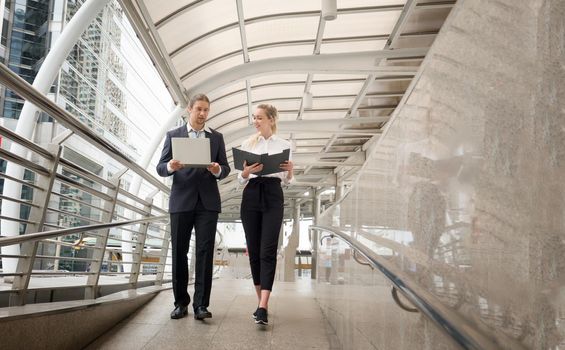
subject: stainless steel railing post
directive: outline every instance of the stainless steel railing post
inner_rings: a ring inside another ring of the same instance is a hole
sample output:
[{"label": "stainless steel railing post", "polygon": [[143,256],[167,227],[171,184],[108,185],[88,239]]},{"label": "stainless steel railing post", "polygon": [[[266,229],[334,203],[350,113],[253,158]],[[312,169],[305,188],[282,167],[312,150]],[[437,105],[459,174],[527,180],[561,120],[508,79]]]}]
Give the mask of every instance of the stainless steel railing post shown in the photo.
[{"label": "stainless steel railing post", "polygon": [[162,285],[163,280],[165,271],[166,263],[170,241],[170,231],[171,233],[170,222],[166,227],[166,228],[163,234],[163,238],[161,250],[159,259],[159,263],[158,270],[156,278],[156,285]]},{"label": "stainless steel railing post", "polygon": [[[94,260],[91,266],[91,271],[96,272],[88,276],[87,282],[87,286],[85,290],[85,299],[95,299],[97,296],[97,291],[99,282],[100,274],[102,268],[108,240],[110,229],[104,229],[99,231],[99,235],[96,239],[95,248],[93,255]],[[104,211],[102,215],[102,222],[107,223],[111,222],[113,218],[119,191],[120,180],[121,176],[129,169],[125,168],[113,176],[110,180],[114,187],[107,189],[107,195],[111,197],[111,200],[105,200],[104,207]]]},{"label": "stainless steel railing post", "polygon": [[[131,272],[129,281],[130,285],[130,288],[137,288],[137,285],[140,273],[147,233],[150,223],[147,222],[140,224],[140,229],[139,229],[134,252],[132,252],[134,259],[133,257]],[[145,198],[146,203],[143,210],[148,214],[142,215],[147,218],[151,216],[151,205],[152,205],[154,196],[160,191],[155,189],[149,196]]]},{"label": "stainless steel railing post", "polygon": [[[47,150],[51,153],[52,157],[43,160],[43,166],[49,170],[49,176],[45,176],[37,174],[38,178],[37,185],[44,191],[34,191],[32,204],[36,205],[31,207],[29,220],[37,224],[27,224],[25,233],[38,232],[43,231],[46,218],[47,210],[56,176],[58,165],[62,150],[61,144],[50,144]],[[19,292],[10,295],[10,305],[24,305],[26,300],[27,291],[30,281],[39,243],[36,241],[22,243],[20,250],[20,254],[26,257],[18,259],[16,271],[17,275],[14,278],[12,289]]]}]

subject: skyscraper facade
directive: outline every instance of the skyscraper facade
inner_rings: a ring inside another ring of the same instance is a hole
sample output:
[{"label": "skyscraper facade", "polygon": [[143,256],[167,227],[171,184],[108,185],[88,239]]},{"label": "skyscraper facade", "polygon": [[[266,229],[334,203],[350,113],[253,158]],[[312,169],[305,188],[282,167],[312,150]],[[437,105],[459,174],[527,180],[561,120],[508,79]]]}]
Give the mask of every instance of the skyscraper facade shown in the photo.
[{"label": "skyscraper facade", "polygon": [[[0,55],[2,62],[28,82],[32,83],[43,60],[48,50],[50,1],[12,0],[5,0],[2,5],[3,18]],[[1,96],[2,112],[2,118],[18,119],[24,101],[10,91],[3,89]]]},{"label": "skyscraper facade", "polygon": [[[111,0],[82,34],[67,57],[47,95],[60,106],[96,133],[133,159],[140,159],[152,131],[158,126],[160,117],[169,114],[174,104],[170,96],[117,2]],[[31,84],[34,80],[49,50],[53,48],[65,26],[86,0],[0,0],[3,22],[1,32],[0,61]],[[47,222],[62,227],[72,227],[91,223],[80,218],[100,219],[101,211],[90,207],[99,205],[100,199],[63,183],[55,183],[55,190],[63,197],[54,197],[50,206],[58,208],[61,212],[48,214]],[[120,171],[121,166],[100,151],[76,136],[71,136],[63,145],[62,157],[105,179]],[[0,86],[0,125],[14,130],[25,101],[8,89]],[[41,111],[35,130],[33,142],[47,144],[65,128]],[[58,246],[60,256],[81,254],[71,249]],[[22,199],[31,199],[33,190],[23,185]],[[62,169],[65,176],[90,186],[86,181]],[[131,174],[125,174],[120,185],[127,188],[131,182]],[[26,220],[30,209],[21,205],[20,218]],[[73,265],[60,268],[84,270],[86,266],[78,266]],[[0,160],[0,172],[4,172],[6,164],[5,160]],[[40,247],[51,255],[55,247]],[[26,177],[32,181],[33,174],[26,170]],[[115,230],[110,235],[121,236],[121,231]],[[10,147],[7,139],[2,148]],[[21,224],[20,232],[24,231],[25,225]],[[4,181],[0,178],[0,191]]]}]

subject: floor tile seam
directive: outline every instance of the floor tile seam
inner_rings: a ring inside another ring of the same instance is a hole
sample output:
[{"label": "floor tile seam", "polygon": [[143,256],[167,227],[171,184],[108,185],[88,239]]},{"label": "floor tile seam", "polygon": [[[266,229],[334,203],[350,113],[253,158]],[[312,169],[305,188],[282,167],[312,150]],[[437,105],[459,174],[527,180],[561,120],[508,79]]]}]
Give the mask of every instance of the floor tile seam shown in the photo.
[{"label": "floor tile seam", "polygon": [[[166,327],[168,322],[163,323],[165,324],[157,324],[161,326],[153,335],[153,336],[150,337],[141,348],[141,350],[146,349],[149,344],[151,344],[151,342],[160,332],[164,327]],[[150,302],[154,300],[156,299],[152,299]],[[156,296],[159,297],[159,295]]]},{"label": "floor tile seam", "polygon": [[[339,337],[336,329],[324,311],[324,309],[321,304],[317,298],[314,298],[314,299],[320,310],[321,317],[322,317],[325,322],[326,326],[325,328],[325,332],[327,336],[331,346],[333,347],[335,345],[331,340],[332,336],[339,342],[339,346],[343,349],[343,346],[342,341]],[[332,334],[328,333],[328,327],[334,333]]]},{"label": "floor tile seam", "polygon": [[167,322],[160,323],[146,322],[127,322],[128,324],[141,325],[165,325]]},{"label": "floor tile seam", "polygon": [[156,332],[150,337],[148,339],[145,343],[141,348],[141,350],[145,349],[160,332],[166,325],[167,324],[162,324]]},{"label": "floor tile seam", "polygon": [[208,344],[208,348],[210,348],[216,338],[216,336],[220,330],[221,326],[222,326],[224,321],[229,313],[238,294],[236,294],[229,305],[224,315],[221,319],[218,325],[216,330],[213,334]]}]

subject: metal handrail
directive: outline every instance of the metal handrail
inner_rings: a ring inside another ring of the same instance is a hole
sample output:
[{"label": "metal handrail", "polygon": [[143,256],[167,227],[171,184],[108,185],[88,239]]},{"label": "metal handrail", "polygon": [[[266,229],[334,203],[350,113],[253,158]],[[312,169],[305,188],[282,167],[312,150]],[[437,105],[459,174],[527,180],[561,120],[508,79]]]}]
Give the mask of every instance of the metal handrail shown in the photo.
[{"label": "metal handrail", "polygon": [[22,205],[33,207],[38,207],[38,205],[32,203],[32,202],[28,200],[16,199],[11,197],[3,196],[5,195],[0,195],[0,201],[5,200],[18,203]]},{"label": "metal handrail", "polygon": [[[161,241],[165,239],[162,237],[156,236],[152,234],[148,233],[145,234],[147,238],[151,238],[161,240]],[[147,243],[146,244],[147,246]]]},{"label": "metal handrail", "polygon": [[166,194],[170,194],[170,189],[163,183],[138,164],[133,161],[124,153],[103,138],[93,132],[85,125],[76,122],[76,118],[38,91],[31,85],[12,71],[4,64],[0,64],[0,82],[6,87],[10,89],[51,116],[68,129],[72,131],[105,153],[111,158],[118,162],[128,169],[130,169],[142,178]]},{"label": "metal handrail", "polygon": [[[53,239],[44,239],[42,243],[47,243],[64,247],[74,248],[78,248],[77,247],[76,243],[67,242],[59,240]],[[96,250],[101,250],[105,248],[101,247],[91,246],[93,247],[88,247],[89,249]]]},{"label": "metal handrail", "polygon": [[37,185],[33,182],[29,180],[24,180],[15,178],[4,173],[0,173],[0,178],[2,178],[10,180],[21,184],[25,186],[29,186],[29,187],[39,191],[44,192],[45,190]]},{"label": "metal handrail", "polygon": [[59,161],[60,164],[63,165],[63,170],[71,173],[83,179],[86,179],[99,184],[109,189],[114,189],[115,185],[105,179],[78,165],[64,158],[60,158]]},{"label": "metal handrail", "polygon": [[[403,273],[396,268],[394,266],[338,227],[314,225],[309,229],[329,232],[342,240],[362,255],[392,283],[394,287],[424,315],[428,317],[431,321],[449,336],[458,344],[465,349],[500,349],[501,345],[497,343],[495,339],[489,337],[472,325],[465,319],[440,302],[430,293],[420,288],[408,278],[404,278]],[[523,345],[511,338],[506,337],[505,341],[506,345],[511,344],[513,349],[526,349]]]},{"label": "metal handrail", "polygon": [[44,167],[36,163],[14,154],[4,149],[0,149],[0,158],[1,158],[7,161],[19,164],[24,167],[32,171],[41,175],[48,176],[50,175],[50,171]]},{"label": "metal handrail", "polygon": [[55,208],[47,207],[46,210],[50,212],[66,215],[82,220],[93,223],[102,223],[102,222],[96,219],[89,217],[83,216],[79,214],[77,214],[64,210],[57,209]]},{"label": "metal handrail", "polygon": [[128,203],[124,201],[117,199],[116,201],[116,205],[117,205],[124,208],[142,215],[147,215],[148,213],[141,208],[139,208],[134,205]]},{"label": "metal handrail", "polygon": [[79,204],[82,205],[87,206],[94,209],[99,210],[103,212],[109,213],[109,211],[101,207],[96,206],[92,204],[70,196],[66,194],[63,194],[58,192],[52,191],[51,194]]},{"label": "metal handrail", "polygon": [[0,126],[0,135],[4,136],[4,137],[8,138],[14,142],[19,144],[26,148],[31,150],[38,154],[47,159],[52,159],[53,155],[49,152],[33,142],[27,139],[22,137],[4,126]]},{"label": "metal handrail", "polygon": [[160,213],[164,214],[168,214],[168,211],[164,209],[159,207],[152,204],[151,207],[150,205],[152,211],[160,212]]},{"label": "metal handrail", "polygon": [[401,301],[399,296],[398,295],[398,289],[394,286],[392,286],[391,293],[392,296],[397,305],[404,310],[408,312],[415,313],[419,312],[420,311],[416,308],[415,308],[408,306]]},{"label": "metal handrail", "polygon": [[119,191],[119,194],[129,198],[140,204],[144,205],[145,206],[149,206],[152,204],[145,200],[136,196],[131,193],[124,190],[124,189],[121,188],[117,191]]},{"label": "metal handrail", "polygon": [[[117,237],[109,237],[109,239],[118,242],[133,243],[135,244],[138,243],[131,240],[122,239]],[[91,237],[103,237],[105,236],[100,234],[94,233],[90,233],[86,236]],[[94,245],[88,244],[84,243],[86,244],[76,245],[74,246],[79,247],[89,247],[87,248],[95,247]],[[109,246],[108,244],[107,247]]]},{"label": "metal handrail", "polygon": [[52,238],[88,231],[104,229],[146,222],[169,220],[167,214],[162,216],[158,216],[134,220],[107,223],[91,225],[48,231],[26,234],[24,235],[5,237],[0,238],[0,247],[23,243],[26,242],[38,241],[43,239]]},{"label": "metal handrail", "polygon": [[95,189],[80,182],[64,175],[57,173],[55,176],[58,181],[87,193],[106,201],[111,201],[112,197],[105,193]]},{"label": "metal handrail", "polygon": [[[139,230],[130,229],[122,227],[120,229],[124,231],[130,232],[135,234],[139,234],[140,233]],[[123,217],[118,215],[117,218],[117,219],[121,218],[122,219],[126,219],[126,220],[130,218]]]},{"label": "metal handrail", "polygon": [[361,261],[357,255],[358,254],[357,250],[354,250],[352,255],[354,260],[359,264],[365,266],[370,266],[373,270],[373,265],[367,261]]},{"label": "metal handrail", "polygon": [[5,220],[17,222],[27,224],[36,224],[37,222],[24,219],[9,217],[1,215],[0,216],[0,220]]}]

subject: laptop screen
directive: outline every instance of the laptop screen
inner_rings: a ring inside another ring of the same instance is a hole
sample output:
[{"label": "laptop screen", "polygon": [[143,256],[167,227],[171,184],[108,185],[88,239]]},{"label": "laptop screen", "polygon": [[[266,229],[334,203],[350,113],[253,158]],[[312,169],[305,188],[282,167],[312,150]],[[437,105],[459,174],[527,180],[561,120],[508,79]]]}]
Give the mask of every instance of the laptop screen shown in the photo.
[{"label": "laptop screen", "polygon": [[197,138],[177,137],[171,139],[173,154],[173,159],[178,160],[186,167],[206,167],[211,164],[210,139],[206,138]]}]

